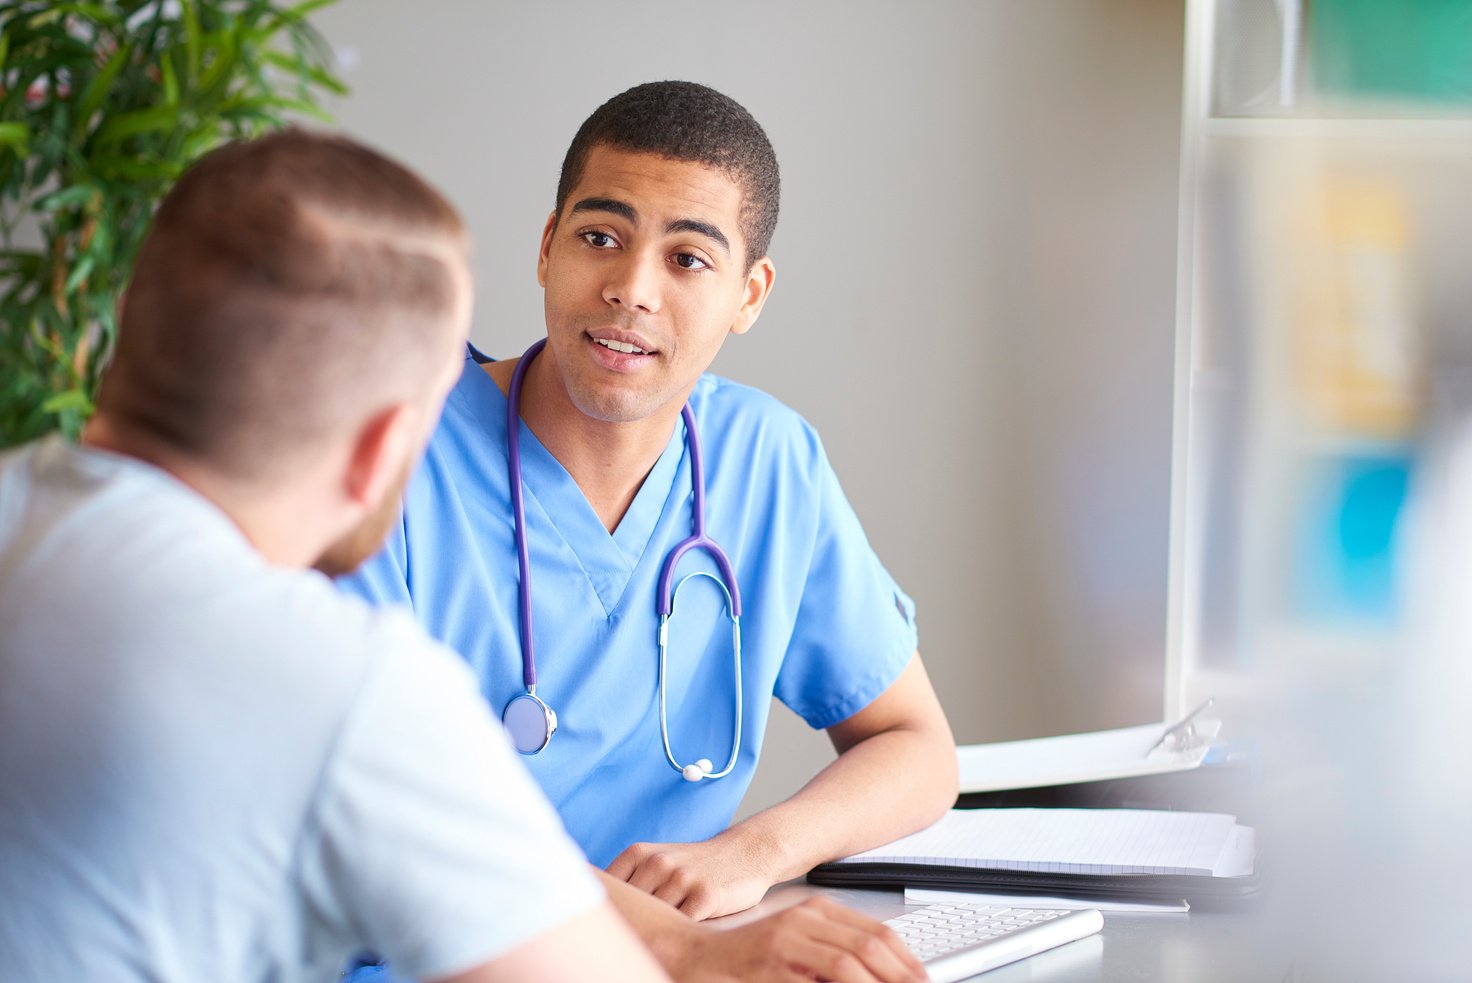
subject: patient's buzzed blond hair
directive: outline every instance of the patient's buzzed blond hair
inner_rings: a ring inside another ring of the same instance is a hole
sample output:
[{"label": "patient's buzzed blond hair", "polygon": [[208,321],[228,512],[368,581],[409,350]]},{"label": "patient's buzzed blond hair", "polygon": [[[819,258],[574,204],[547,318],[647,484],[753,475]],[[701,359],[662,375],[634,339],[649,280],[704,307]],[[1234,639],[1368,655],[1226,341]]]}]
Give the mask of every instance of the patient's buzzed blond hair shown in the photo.
[{"label": "patient's buzzed blond hair", "polygon": [[253,479],[274,478],[360,424],[378,409],[421,398],[445,367],[466,268],[468,237],[456,211],[420,178],[383,156],[344,137],[293,130],[213,150],[183,176],[161,204],[139,256],[126,297],[115,355],[103,381],[98,410],[112,425],[227,474]]}]

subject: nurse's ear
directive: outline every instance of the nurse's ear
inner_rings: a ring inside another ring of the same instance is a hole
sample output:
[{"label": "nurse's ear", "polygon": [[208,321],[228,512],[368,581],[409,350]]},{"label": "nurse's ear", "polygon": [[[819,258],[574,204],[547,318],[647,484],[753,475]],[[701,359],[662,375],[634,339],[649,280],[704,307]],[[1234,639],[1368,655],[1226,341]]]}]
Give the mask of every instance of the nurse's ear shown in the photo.
[{"label": "nurse's ear", "polygon": [[729,329],[732,334],[744,334],[755,323],[772,288],[775,280],[775,267],[770,257],[764,256],[754,263],[746,278],[743,288],[743,301]]},{"label": "nurse's ear", "polygon": [[537,278],[540,285],[545,289],[547,282],[547,274],[549,259],[550,247],[557,223],[559,213],[555,210],[549,215],[542,234],[537,265]]}]

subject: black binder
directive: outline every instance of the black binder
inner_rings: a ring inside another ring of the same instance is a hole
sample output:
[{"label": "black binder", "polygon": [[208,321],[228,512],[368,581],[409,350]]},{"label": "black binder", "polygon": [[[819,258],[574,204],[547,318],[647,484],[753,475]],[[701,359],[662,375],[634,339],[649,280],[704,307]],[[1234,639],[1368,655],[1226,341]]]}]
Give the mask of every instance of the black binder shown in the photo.
[{"label": "black binder", "polygon": [[[913,859],[874,861],[852,860],[822,864],[810,871],[806,879],[815,885],[860,888],[920,888],[1018,895],[1062,896],[1071,898],[1168,903],[1183,900],[1198,908],[1233,907],[1258,897],[1265,888],[1260,841],[1254,833],[1252,872],[1241,876],[1215,876],[1206,872],[1145,873],[1129,872],[1086,872],[949,865],[937,859]],[[1024,790],[1020,793],[988,793],[986,805],[1005,810],[1028,808],[1051,812],[1063,801],[1019,801],[1020,795],[1047,790]],[[1110,783],[1113,796],[1134,785],[1128,783]],[[1089,800],[1082,812],[1106,803]],[[1076,794],[1080,786],[1064,790]],[[970,812],[963,806],[958,806],[957,812]],[[1080,803],[1070,806],[1077,811]]]},{"label": "black binder", "polygon": [[1234,907],[1260,895],[1264,885],[1259,873],[1238,877],[1167,874],[1090,874],[1033,872],[913,863],[828,863],[812,869],[806,879],[815,885],[858,888],[899,888],[908,887],[1024,895],[1039,895],[1154,902],[1187,900],[1194,908]]}]

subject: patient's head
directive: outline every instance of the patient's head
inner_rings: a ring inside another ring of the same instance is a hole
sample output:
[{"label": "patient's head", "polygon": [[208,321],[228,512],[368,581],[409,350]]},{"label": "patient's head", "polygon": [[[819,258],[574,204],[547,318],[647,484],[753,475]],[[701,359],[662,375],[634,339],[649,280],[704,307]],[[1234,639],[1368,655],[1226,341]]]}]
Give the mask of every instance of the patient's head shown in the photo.
[{"label": "patient's head", "polygon": [[184,174],[163,202],[139,255],[123,309],[116,352],[103,380],[97,415],[127,446],[149,445],[160,454],[245,482],[274,482],[355,436],[374,415],[398,404],[424,405],[430,423],[468,324],[470,297],[467,232],[453,208],[421,179],[391,160],[345,137],[293,130],[215,149]]}]

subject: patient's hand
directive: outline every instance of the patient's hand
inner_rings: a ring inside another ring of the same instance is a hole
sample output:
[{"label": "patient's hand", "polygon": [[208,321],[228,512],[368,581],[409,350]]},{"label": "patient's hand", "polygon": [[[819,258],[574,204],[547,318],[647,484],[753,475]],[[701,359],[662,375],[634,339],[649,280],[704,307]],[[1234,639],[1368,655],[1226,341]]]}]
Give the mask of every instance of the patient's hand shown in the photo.
[{"label": "patient's hand", "polygon": [[827,898],[815,897],[766,917],[733,928],[701,927],[699,942],[665,961],[665,968],[678,983],[726,983],[734,981],[791,981],[819,979],[845,983],[923,983],[928,978],[923,967],[890,929]]},{"label": "patient's hand", "polygon": [[711,840],[695,843],[637,843],[624,850],[607,868],[608,874],[668,903],[694,919],[701,920],[744,910],[756,904],[779,878],[774,875],[769,857],[763,855],[766,851],[737,837],[723,834]]}]

